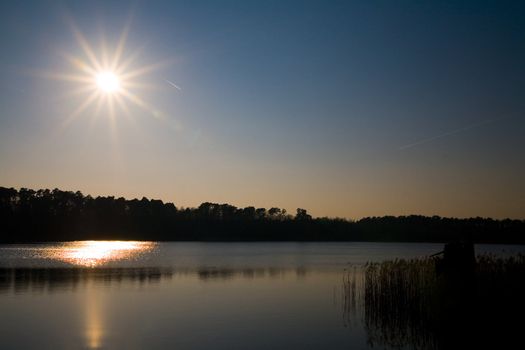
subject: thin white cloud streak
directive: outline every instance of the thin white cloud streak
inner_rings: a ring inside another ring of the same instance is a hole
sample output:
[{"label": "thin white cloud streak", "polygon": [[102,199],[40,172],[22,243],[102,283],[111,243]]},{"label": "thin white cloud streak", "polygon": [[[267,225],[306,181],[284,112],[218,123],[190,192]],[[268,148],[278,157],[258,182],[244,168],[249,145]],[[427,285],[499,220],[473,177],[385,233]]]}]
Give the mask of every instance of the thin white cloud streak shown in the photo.
[{"label": "thin white cloud streak", "polygon": [[165,82],[172,86],[173,87],[181,91],[182,89],[177,85],[169,80],[165,79]]},{"label": "thin white cloud streak", "polygon": [[492,122],[496,119],[489,119],[487,120],[481,121],[461,128],[452,130],[444,133],[427,138],[421,139],[415,142],[401,146],[400,145],[399,150],[405,150],[417,146],[431,142],[435,140],[447,137],[476,128]]}]

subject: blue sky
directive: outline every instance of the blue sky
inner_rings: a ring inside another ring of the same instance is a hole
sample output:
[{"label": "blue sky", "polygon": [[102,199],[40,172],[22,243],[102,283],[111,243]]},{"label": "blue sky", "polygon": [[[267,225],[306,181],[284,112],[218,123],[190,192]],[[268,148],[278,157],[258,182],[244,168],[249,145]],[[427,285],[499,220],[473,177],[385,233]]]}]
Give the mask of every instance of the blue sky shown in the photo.
[{"label": "blue sky", "polygon": [[[226,202],[240,206],[304,207],[317,216],[337,216],[356,218],[372,215],[416,214],[458,216],[524,217],[525,199],[525,137],[525,95],[525,3],[517,1],[395,1],[198,1],[86,2],[28,1],[21,4],[3,2],[0,6],[0,169],[0,186],[77,189],[89,194],[158,198],[183,206],[195,206],[204,201]],[[145,103],[141,106],[129,100],[111,116],[105,103],[97,112],[95,102],[72,119],[71,114],[88,98],[88,94],[67,94],[87,83],[52,78],[61,75],[81,74],[63,54],[89,61],[72,29],[76,26],[99,59],[103,40],[111,57],[127,22],[131,25],[121,60],[136,56],[127,71],[158,64],[156,68],[134,77],[134,82],[143,86],[129,89]]]}]

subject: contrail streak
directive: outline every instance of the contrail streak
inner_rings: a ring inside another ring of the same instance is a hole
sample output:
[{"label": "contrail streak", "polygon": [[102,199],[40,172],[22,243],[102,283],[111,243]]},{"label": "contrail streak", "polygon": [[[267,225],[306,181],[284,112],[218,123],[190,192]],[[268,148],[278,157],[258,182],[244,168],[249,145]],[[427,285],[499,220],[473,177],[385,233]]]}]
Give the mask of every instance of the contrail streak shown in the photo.
[{"label": "contrail streak", "polygon": [[182,89],[177,85],[169,80],[165,79],[164,79],[166,83],[167,83],[177,89],[181,91]]},{"label": "contrail streak", "polygon": [[415,142],[401,146],[398,150],[403,150],[407,149],[423,144],[439,139],[446,137],[476,128],[492,122],[496,119],[489,119],[482,121],[472,124],[471,124],[462,128],[452,130],[438,135],[423,139],[421,139]]}]

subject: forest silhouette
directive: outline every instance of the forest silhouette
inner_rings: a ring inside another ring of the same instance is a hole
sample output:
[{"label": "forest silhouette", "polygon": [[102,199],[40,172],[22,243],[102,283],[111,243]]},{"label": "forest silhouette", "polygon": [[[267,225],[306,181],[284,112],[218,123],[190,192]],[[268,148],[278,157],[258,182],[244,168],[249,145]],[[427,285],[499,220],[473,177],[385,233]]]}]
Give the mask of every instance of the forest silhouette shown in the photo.
[{"label": "forest silhouette", "polygon": [[497,220],[479,217],[466,219],[420,216],[421,215],[368,217],[353,221],[339,218],[312,218],[305,209],[298,208],[294,216],[279,208],[256,208],[252,206],[239,208],[232,205],[206,202],[195,208],[183,208],[158,200],[145,198],[128,200],[111,196],[94,198],[79,192],[43,189],[37,190],[0,187],[0,243],[88,240],[104,239],[109,240],[207,241],[376,241],[417,242],[445,242],[465,238],[477,243],[494,243],[525,244],[525,220]]}]

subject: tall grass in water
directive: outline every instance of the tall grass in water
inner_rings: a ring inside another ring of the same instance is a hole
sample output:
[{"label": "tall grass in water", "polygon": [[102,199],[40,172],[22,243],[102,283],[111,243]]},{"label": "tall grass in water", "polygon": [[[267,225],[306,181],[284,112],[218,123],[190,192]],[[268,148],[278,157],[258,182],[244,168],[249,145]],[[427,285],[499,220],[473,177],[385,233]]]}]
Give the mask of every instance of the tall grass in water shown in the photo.
[{"label": "tall grass in water", "polygon": [[349,327],[356,323],[356,324],[361,322],[363,308],[361,303],[364,299],[364,273],[362,265],[353,265],[344,270],[347,272],[343,275],[342,294],[343,315],[343,319],[345,327]]},{"label": "tall grass in water", "polygon": [[[398,260],[367,264],[361,272],[349,271],[343,282],[344,302],[345,312],[354,312],[360,308],[370,345],[398,348],[425,349],[464,348],[476,347],[480,348],[509,346],[519,339],[521,329],[524,325],[525,314],[525,256],[502,258],[486,255],[478,256],[473,270],[469,273],[453,271],[440,271],[441,258],[426,258],[410,260]],[[360,280],[362,284],[362,292],[356,291]]]}]

